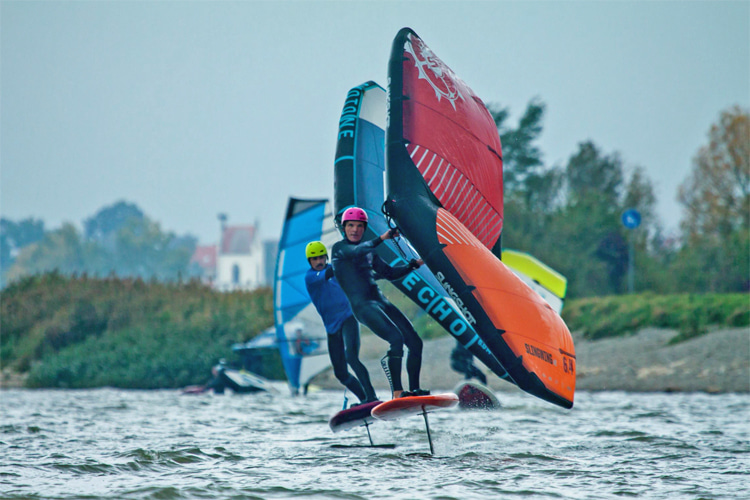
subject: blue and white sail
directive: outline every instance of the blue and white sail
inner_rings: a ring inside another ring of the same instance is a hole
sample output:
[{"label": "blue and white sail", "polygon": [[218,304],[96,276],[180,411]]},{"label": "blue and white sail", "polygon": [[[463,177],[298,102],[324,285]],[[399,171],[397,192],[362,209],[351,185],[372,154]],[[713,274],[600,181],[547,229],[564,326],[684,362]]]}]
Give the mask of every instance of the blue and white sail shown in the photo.
[{"label": "blue and white sail", "polygon": [[305,275],[309,267],[305,254],[305,246],[311,241],[320,240],[329,247],[338,239],[328,199],[304,199],[290,198],[279,243],[274,282],[274,319],[277,338],[282,361],[292,393],[306,392],[311,380],[331,366],[327,350],[327,335],[322,321],[310,299],[305,286]]}]

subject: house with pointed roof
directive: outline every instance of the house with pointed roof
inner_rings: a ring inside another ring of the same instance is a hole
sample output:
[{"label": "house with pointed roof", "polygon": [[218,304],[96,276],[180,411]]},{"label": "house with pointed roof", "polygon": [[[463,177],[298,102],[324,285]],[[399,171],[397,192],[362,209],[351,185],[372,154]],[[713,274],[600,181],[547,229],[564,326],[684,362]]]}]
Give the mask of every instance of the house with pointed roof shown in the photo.
[{"label": "house with pointed roof", "polygon": [[190,275],[200,278],[202,282],[222,291],[251,290],[264,286],[272,286],[278,244],[276,240],[261,241],[257,223],[253,225],[226,225],[227,215],[219,214],[221,225],[219,245],[198,245],[190,261]]},{"label": "house with pointed roof", "polygon": [[263,247],[258,234],[257,226],[247,225],[226,226],[222,223],[222,232],[217,254],[215,287],[222,291],[245,290],[251,290],[265,285],[265,267]]}]

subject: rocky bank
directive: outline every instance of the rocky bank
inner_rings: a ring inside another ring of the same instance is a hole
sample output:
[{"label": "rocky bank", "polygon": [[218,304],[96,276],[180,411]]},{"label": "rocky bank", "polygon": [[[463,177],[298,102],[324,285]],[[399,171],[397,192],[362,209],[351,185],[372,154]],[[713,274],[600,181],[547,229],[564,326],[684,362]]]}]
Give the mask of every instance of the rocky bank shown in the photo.
[{"label": "rocky bank", "polygon": [[[675,345],[668,345],[669,340],[678,333],[674,330],[646,328],[630,336],[590,341],[574,335],[578,370],[576,388],[580,391],[618,390],[639,392],[662,391],[750,392],[750,327],[717,330]],[[422,374],[422,387],[434,390],[450,390],[464,377],[450,369],[449,356],[455,342],[451,337],[425,341]],[[361,358],[370,372],[373,384],[385,398],[388,385],[379,363],[387,348],[387,343],[370,333],[362,335]],[[516,387],[498,378],[477,361],[476,365],[488,375],[488,384],[494,391],[518,391]],[[343,388],[328,371],[316,378],[314,383],[325,388]]]}]

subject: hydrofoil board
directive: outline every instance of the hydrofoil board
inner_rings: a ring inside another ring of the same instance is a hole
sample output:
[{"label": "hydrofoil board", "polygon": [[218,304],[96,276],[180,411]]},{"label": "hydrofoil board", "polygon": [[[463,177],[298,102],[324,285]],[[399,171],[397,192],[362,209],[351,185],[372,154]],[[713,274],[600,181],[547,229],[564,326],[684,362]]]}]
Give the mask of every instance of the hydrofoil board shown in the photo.
[{"label": "hydrofoil board", "polygon": [[340,411],[332,416],[329,420],[329,426],[334,433],[347,430],[357,426],[368,425],[374,421],[371,413],[372,409],[383,403],[381,400],[358,405]]},{"label": "hydrofoil board", "polygon": [[394,420],[405,416],[417,414],[422,414],[436,410],[450,408],[456,406],[459,401],[458,395],[451,393],[423,396],[413,396],[397,398],[384,402],[372,409],[372,416],[377,419],[382,420]]},{"label": "hydrofoil board", "polygon": [[462,409],[496,409],[500,407],[500,403],[498,399],[489,388],[479,383],[471,381],[466,381],[458,384],[454,390],[458,397],[459,401],[458,406]]}]

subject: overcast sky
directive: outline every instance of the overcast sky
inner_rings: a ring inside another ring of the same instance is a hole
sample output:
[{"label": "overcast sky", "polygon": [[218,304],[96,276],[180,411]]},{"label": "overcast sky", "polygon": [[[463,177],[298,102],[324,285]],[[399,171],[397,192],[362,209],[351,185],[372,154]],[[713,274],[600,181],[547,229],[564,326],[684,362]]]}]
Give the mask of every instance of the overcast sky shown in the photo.
[{"label": "overcast sky", "polygon": [[591,140],[607,154],[619,151],[628,169],[643,165],[657,190],[659,216],[667,228],[676,228],[683,213],[676,199],[677,186],[688,176],[694,156],[722,111],[735,104],[750,106],[750,3],[746,1],[314,1],[0,1],[0,211],[7,219],[41,218],[50,230],[67,221],[77,225],[103,207],[123,199],[136,204],[165,230],[196,235],[203,244],[218,240],[218,213],[227,213],[230,224],[259,223],[263,239],[278,238],[288,197],[332,197],[337,124],[346,93],[352,87],[371,79],[386,87],[391,42],[400,28],[410,26],[484,101],[510,107],[514,125],[530,100],[538,96],[548,107],[540,143],[546,165],[563,165],[582,141]]}]

